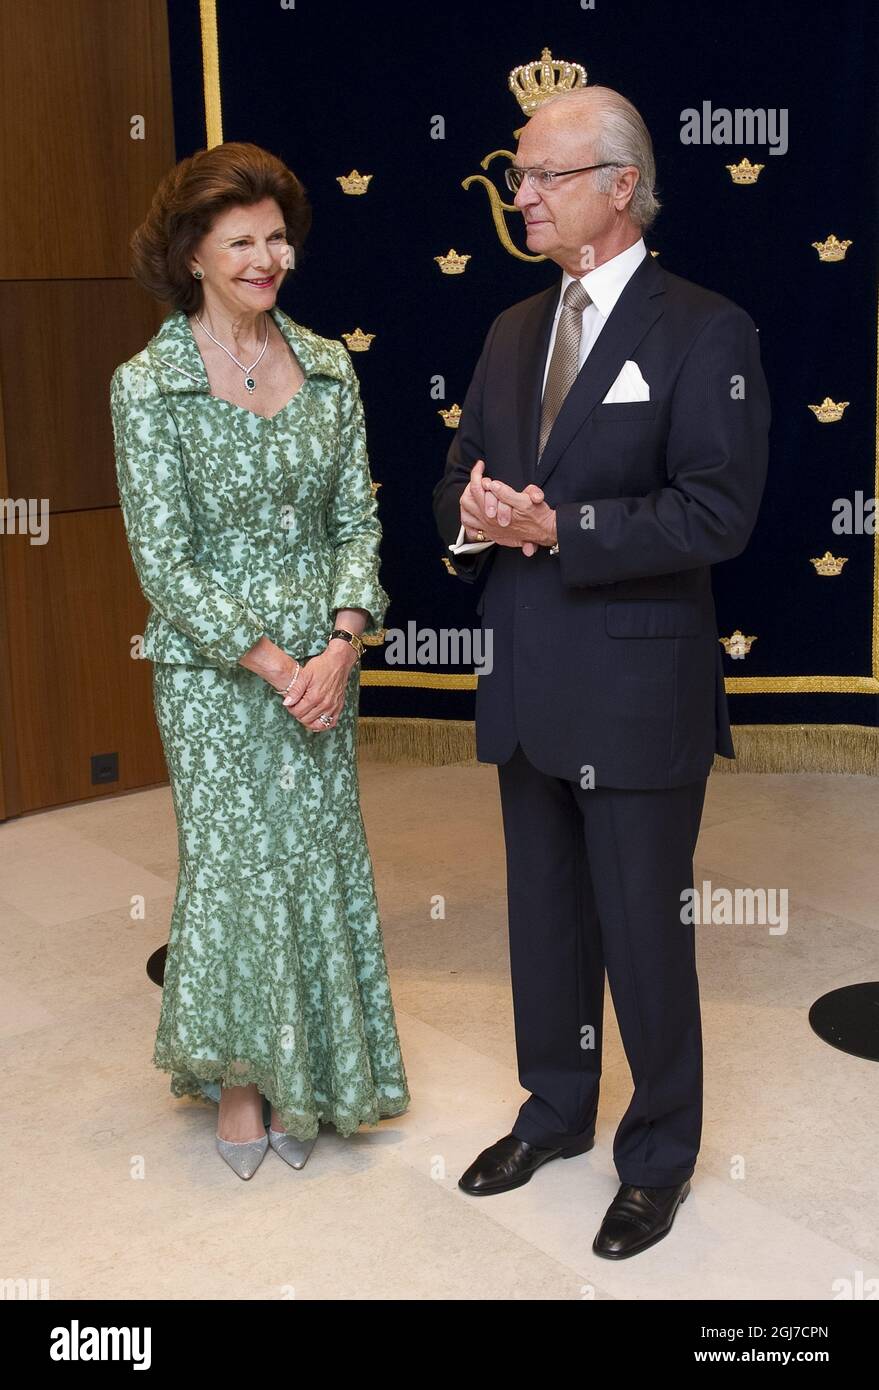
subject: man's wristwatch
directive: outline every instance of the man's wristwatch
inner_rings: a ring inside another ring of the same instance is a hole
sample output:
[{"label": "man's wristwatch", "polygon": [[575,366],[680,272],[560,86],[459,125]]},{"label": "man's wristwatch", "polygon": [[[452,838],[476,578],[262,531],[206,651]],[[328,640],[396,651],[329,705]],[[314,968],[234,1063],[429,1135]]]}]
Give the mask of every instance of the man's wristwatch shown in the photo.
[{"label": "man's wristwatch", "polygon": [[357,660],[361,659],[365,650],[365,644],[362,640],[359,635],[342,628],[336,628],[332,631],[329,641],[335,638],[343,640],[351,645],[357,654]]}]

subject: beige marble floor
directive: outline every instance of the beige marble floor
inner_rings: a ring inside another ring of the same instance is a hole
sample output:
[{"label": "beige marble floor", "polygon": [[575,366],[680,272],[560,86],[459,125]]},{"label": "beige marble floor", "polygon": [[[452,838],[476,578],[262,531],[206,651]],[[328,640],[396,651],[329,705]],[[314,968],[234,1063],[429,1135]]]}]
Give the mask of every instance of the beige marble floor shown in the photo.
[{"label": "beige marble floor", "polygon": [[[773,936],[765,926],[701,926],[697,934],[705,1042],[705,1129],[692,1193],[666,1242],[620,1265],[593,1257],[590,1241],[618,1185],[612,1161],[613,1129],[628,1103],[631,1082],[609,1001],[598,1144],[587,1156],[547,1166],[522,1190],[481,1201],[460,1193],[456,1179],[479,1150],[508,1130],[524,1095],[517,1081],[507,958],[503,848],[495,768],[481,765],[423,768],[361,764],[363,810],[375,867],[398,1021],[413,1099],[409,1112],[344,1140],[326,1128],[305,1169],[296,1173],[270,1152],[251,1183],[238,1180],[214,1151],[215,1107],[169,1096],[167,1076],[150,1065],[160,994],[143,972],[147,955],[165,940],[176,875],[176,831],[167,787],[20,818],[0,827],[0,1041],[4,1097],[2,1277],[47,1280],[49,1297],[299,1299],[833,1299],[842,1287],[879,1276],[879,1215],[875,1164],[879,1068],[824,1045],[807,1026],[808,1007],[827,988],[879,977],[879,781],[852,776],[713,776],[696,861],[697,883],[789,889],[789,930]],[[445,897],[445,920],[430,915],[437,893]],[[146,901],[143,918],[130,911],[137,894]]]}]

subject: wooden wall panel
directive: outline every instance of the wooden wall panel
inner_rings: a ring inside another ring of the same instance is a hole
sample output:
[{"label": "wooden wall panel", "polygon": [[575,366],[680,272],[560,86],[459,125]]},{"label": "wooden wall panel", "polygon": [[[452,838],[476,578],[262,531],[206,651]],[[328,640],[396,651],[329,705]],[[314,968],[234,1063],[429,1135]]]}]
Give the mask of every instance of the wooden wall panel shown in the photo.
[{"label": "wooden wall panel", "polygon": [[[159,178],[175,160],[166,7],[161,0],[9,0],[0,6],[0,189],[0,277],[5,279],[102,278],[127,276],[130,271],[128,240],[148,208]],[[133,117],[144,117],[144,139],[131,139]]]},{"label": "wooden wall panel", "polygon": [[[0,818],[167,780],[152,708],[151,663],[129,659],[130,636],[143,631],[146,609],[128,553],[115,482],[108,382],[115,366],[145,346],[166,312],[130,280],[130,235],[146,214],[158,181],[175,161],[166,0],[37,0],[0,5],[0,428],[0,499],[49,499],[49,544],[31,546],[27,534],[0,534]],[[91,756],[114,752],[119,754],[119,781],[94,785],[91,780]],[[130,138],[141,117],[143,138]]]},{"label": "wooden wall panel", "polygon": [[[48,544],[33,546],[25,535],[6,536],[3,543],[11,699],[17,758],[17,813],[166,781],[168,777],[152,709],[151,661],[131,659],[130,637],[142,634],[147,610],[130,558],[119,507],[51,515]],[[110,785],[91,784],[91,755],[115,752],[119,755],[119,781]]]},{"label": "wooden wall panel", "polygon": [[0,283],[0,390],[4,405],[8,497],[49,498],[52,512],[118,505],[109,403],[109,380],[115,367],[146,345],[164,317],[160,307],[130,279]]}]

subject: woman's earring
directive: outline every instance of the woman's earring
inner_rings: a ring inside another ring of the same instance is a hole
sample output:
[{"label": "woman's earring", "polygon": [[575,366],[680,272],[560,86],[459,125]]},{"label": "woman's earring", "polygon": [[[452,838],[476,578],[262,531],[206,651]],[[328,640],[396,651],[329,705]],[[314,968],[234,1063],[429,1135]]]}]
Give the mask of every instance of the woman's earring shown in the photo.
[{"label": "woman's earring", "polygon": [[201,280],[204,276],[204,272],[200,269],[196,269],[193,273],[194,279]]}]

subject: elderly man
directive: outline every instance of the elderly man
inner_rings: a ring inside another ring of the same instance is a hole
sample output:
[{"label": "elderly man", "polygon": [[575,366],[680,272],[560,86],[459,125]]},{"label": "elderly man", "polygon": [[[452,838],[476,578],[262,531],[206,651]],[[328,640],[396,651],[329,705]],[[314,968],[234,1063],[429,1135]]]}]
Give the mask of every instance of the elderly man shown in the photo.
[{"label": "elderly man", "polygon": [[462,580],[486,579],[477,610],[494,635],[494,667],[477,681],[477,757],[497,764],[506,850],[510,953],[519,1080],[529,1094],[509,1133],[480,1153],[458,1184],[475,1196],[522,1186],[547,1161],[584,1152],[594,1144],[600,1075],[605,970],[634,1084],[633,1097],[616,1131],[613,1153],[620,1184],[592,1246],[605,1258],[627,1258],[666,1236],[691,1184],[702,1125],[702,1040],[693,926],[683,908],[714,752],[734,758],[709,566],[742,553],[755,524],[766,475],[770,410],[755,326],[747,314],[728,299],[667,272],[648,254],[642,237],[658,211],[651,139],[639,114],[620,93],[598,87],[557,96],[540,107],[524,128],[507,180],[526,225],[528,249],[552,259],[563,272],[560,283],[501,312],[489,330],[434,499],[435,520]]}]

